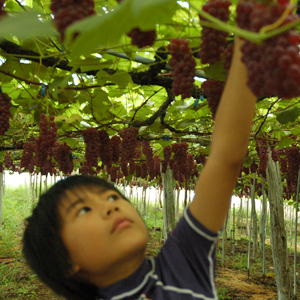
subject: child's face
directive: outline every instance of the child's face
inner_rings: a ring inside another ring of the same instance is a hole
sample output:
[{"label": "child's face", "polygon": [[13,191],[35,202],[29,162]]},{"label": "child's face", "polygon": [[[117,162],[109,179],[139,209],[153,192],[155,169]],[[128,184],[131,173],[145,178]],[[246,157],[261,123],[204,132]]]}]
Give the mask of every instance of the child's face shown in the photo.
[{"label": "child's face", "polygon": [[101,191],[101,188],[85,188],[79,188],[74,191],[67,191],[67,197],[63,199],[59,208],[59,212],[63,220],[61,233],[63,241],[69,253],[74,272],[83,278],[87,279],[100,287],[106,286],[126,277],[136,270],[144,258],[144,252],[149,238],[147,229],[135,208],[127,201],[122,198],[118,193],[112,190]]}]

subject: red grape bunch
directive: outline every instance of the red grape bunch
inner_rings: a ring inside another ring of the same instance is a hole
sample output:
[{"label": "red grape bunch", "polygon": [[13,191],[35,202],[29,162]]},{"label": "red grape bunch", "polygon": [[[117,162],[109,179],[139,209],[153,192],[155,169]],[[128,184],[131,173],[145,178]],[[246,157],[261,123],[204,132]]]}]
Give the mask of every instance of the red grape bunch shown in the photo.
[{"label": "red grape bunch", "polygon": [[169,146],[165,146],[163,150],[164,158],[164,160],[162,164],[162,173],[166,173],[167,167],[169,164],[172,152],[172,150],[170,146],[168,145]]},{"label": "red grape bunch", "polygon": [[121,163],[124,162],[128,163],[134,158],[135,154],[135,149],[137,145],[138,140],[137,142],[138,129],[133,127],[129,127],[131,128],[125,128],[119,132],[119,136],[120,135],[122,139],[121,146]]},{"label": "red grape bunch", "polygon": [[25,171],[29,171],[30,173],[34,173],[35,157],[34,155],[36,150],[35,138],[33,137],[31,137],[28,142],[24,144],[23,149],[23,153],[21,159],[20,167],[23,168],[24,168]]},{"label": "red grape bunch", "polygon": [[150,142],[148,141],[142,141],[142,153],[145,154],[146,158],[146,161],[148,172],[150,176],[150,180],[153,180],[155,176],[154,166],[153,151],[150,145]]},{"label": "red grape bunch", "polygon": [[39,136],[36,140],[36,166],[39,167],[42,175],[47,175],[48,173],[52,174],[53,170],[54,164],[51,159],[51,149],[54,145],[56,141],[57,131],[57,127],[54,121],[54,116],[47,117],[45,114],[41,114],[40,123],[40,132]]},{"label": "red grape bunch", "polygon": [[11,115],[10,111],[11,103],[10,105],[11,98],[5,93],[1,93],[0,96],[0,135],[4,135],[7,130],[8,130],[9,126],[9,119]]},{"label": "red grape bunch", "polygon": [[110,137],[109,139],[109,135],[106,130],[101,130],[97,133],[99,133],[99,155],[102,162],[102,164],[107,166],[107,170],[109,170],[110,167],[112,162],[112,158],[113,152]]},{"label": "red grape bunch", "polygon": [[0,0],[0,18],[7,15],[7,13],[4,9],[4,6],[5,0]]},{"label": "red grape bunch", "polygon": [[96,171],[91,168],[98,168],[99,146],[100,141],[99,140],[99,134],[97,129],[95,128],[89,128],[81,132],[85,143],[86,145],[85,156],[85,160],[84,164],[80,170],[81,173],[86,174],[95,175]]},{"label": "red grape bunch", "polygon": [[58,142],[56,142],[53,147],[52,149],[52,153],[53,157],[56,161],[58,165],[59,170],[65,174],[71,174],[73,170],[74,166],[71,155],[70,150],[71,152],[71,148],[64,142],[63,144]]},{"label": "red grape bunch", "polygon": [[[273,37],[266,40],[260,46],[249,41],[245,41],[241,49],[243,54],[242,59],[247,66],[248,78],[248,85],[257,97],[268,97],[275,96],[289,98],[300,96],[300,58],[298,46],[300,41],[299,34],[293,29],[290,30]],[[288,4],[285,0],[283,4],[271,2],[268,4],[264,4],[253,1],[241,1],[237,6],[237,16],[236,20],[239,27],[255,32],[259,32],[265,26],[275,23],[282,15]],[[298,19],[298,15],[290,12],[281,25],[285,25]]]},{"label": "red grape bunch", "polygon": [[171,43],[167,47],[172,57],[169,61],[169,63],[172,69],[173,83],[173,92],[175,96],[181,95],[183,99],[191,97],[191,89],[193,86],[195,74],[195,70],[196,64],[195,60],[186,40],[182,39],[172,39]]},{"label": "red grape bunch", "polygon": [[260,158],[259,165],[258,169],[260,174],[265,178],[266,178],[266,171],[268,159],[268,141],[264,139],[259,139],[261,140],[256,140],[256,150],[259,157]]},{"label": "red grape bunch", "polygon": [[129,37],[131,37],[131,44],[134,45],[138,46],[138,48],[142,48],[148,46],[152,46],[154,43],[156,39],[156,30],[143,31],[138,28],[131,29],[133,30],[126,35]]},{"label": "red grape bunch", "polygon": [[202,86],[203,92],[206,95],[209,107],[212,113],[212,119],[215,119],[215,117],[219,103],[220,102],[225,83],[221,81],[217,81],[213,79],[209,79],[202,83],[201,88]]},{"label": "red grape bunch", "polygon": [[296,146],[292,146],[294,147],[287,148],[285,152],[286,152],[287,163],[288,167],[287,170],[287,187],[286,192],[292,194],[296,192],[297,184],[298,173],[300,164],[300,155],[299,148]]},{"label": "red grape bunch", "polygon": [[119,161],[121,148],[121,138],[118,136],[113,136],[110,141],[111,146],[112,150],[112,162],[117,163]]},{"label": "red grape bunch", "polygon": [[[221,56],[224,51],[224,48],[226,44],[226,38],[228,35],[228,33],[224,32],[204,26],[202,32],[202,42],[200,46],[199,56],[201,57],[201,64],[207,64],[207,63],[212,65],[221,60]],[[209,14],[218,19],[226,23],[229,19],[230,14],[229,7],[231,4],[231,2],[226,0],[208,0],[204,5],[202,9]],[[199,15],[201,21],[205,19]]]},{"label": "red grape bunch", "polygon": [[188,157],[187,152],[188,148],[188,144],[185,142],[181,142],[183,143],[176,143],[172,145],[172,150],[174,153],[174,158],[173,171],[178,172],[178,179],[179,183],[183,183],[186,176],[187,171]]},{"label": "red grape bunch", "polygon": [[64,41],[65,30],[68,26],[77,21],[83,19],[96,13],[95,10],[94,0],[52,0],[50,8],[53,13],[54,17],[54,22],[57,28],[61,35],[61,41]]}]

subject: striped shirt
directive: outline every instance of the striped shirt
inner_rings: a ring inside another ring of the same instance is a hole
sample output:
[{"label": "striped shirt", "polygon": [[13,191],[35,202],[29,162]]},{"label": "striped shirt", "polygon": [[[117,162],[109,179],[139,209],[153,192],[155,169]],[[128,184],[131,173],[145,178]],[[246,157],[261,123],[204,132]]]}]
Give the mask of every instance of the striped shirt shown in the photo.
[{"label": "striped shirt", "polygon": [[103,289],[99,289],[99,295],[98,300],[184,300],[216,300],[218,299],[214,276],[215,270],[215,246],[218,240],[219,234],[214,234],[207,229],[192,216],[191,212],[187,209],[164,245],[161,250],[158,256],[154,258],[146,258],[138,270],[128,277]]}]

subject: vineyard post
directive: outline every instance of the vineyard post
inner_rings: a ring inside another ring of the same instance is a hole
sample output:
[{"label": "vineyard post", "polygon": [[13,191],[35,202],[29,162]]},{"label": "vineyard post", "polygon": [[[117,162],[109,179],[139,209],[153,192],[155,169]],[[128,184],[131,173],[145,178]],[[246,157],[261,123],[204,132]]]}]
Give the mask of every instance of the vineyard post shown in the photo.
[{"label": "vineyard post", "polygon": [[225,221],[224,223],[222,233],[222,265],[224,268],[224,264],[225,250]]},{"label": "vineyard post", "polygon": [[292,206],[289,206],[290,212],[290,229],[289,227],[290,231],[290,255],[292,252],[293,236],[293,210]]},{"label": "vineyard post", "polygon": [[251,206],[252,224],[252,228],[253,246],[253,258],[255,261],[257,252],[258,244],[257,239],[258,241],[257,234],[257,220],[256,207],[255,194],[255,190],[254,192],[254,196],[251,197]]},{"label": "vineyard post", "polygon": [[296,294],[297,286],[296,276],[297,266],[297,235],[298,217],[298,211],[299,203],[298,205],[299,197],[299,188],[300,174],[300,170],[299,168],[298,175],[297,183],[296,198],[296,204],[295,221],[295,241],[294,258],[294,299],[296,300],[297,298]]},{"label": "vineyard post", "polygon": [[246,236],[249,236],[249,219],[248,221],[249,215],[249,200],[247,197],[247,201],[246,204],[247,202],[246,209]]},{"label": "vineyard post", "polygon": [[176,212],[175,217],[176,215],[176,221],[180,220],[179,219],[179,204],[180,206],[179,201],[180,192],[179,187],[176,191]]},{"label": "vineyard post", "polygon": [[240,210],[241,214],[240,219],[240,238],[242,238],[242,233],[243,219],[243,214],[242,210],[244,197],[242,197],[241,200],[240,204],[241,206]]},{"label": "vineyard post", "polygon": [[1,236],[2,221],[3,219],[3,174],[4,173],[0,172],[0,238]]},{"label": "vineyard post", "polygon": [[33,182],[32,177],[32,173],[30,173],[29,176],[29,181],[28,194],[28,198],[31,199],[32,197],[32,180]]},{"label": "vineyard post", "polygon": [[154,227],[154,235],[156,231],[156,227],[157,213],[157,207],[158,193],[157,184],[155,184],[155,201],[154,205],[155,209],[154,213],[155,212]]},{"label": "vineyard post", "polygon": [[262,222],[261,227],[262,225],[262,230],[263,234],[261,244],[262,244],[263,258],[263,283],[265,279],[265,241],[266,233],[265,229],[266,213],[266,196],[264,188],[264,185],[263,176],[261,176],[262,182],[262,191],[263,197],[262,206],[262,210],[261,212],[263,217],[262,218]]},{"label": "vineyard post", "polygon": [[[248,279],[249,281],[250,273],[250,256],[251,238],[251,229],[252,217],[253,209],[251,209],[249,229],[249,233],[248,250],[248,258],[247,267],[248,275]],[[255,197],[255,191],[256,177],[256,173],[254,173],[253,183],[251,187],[251,200],[253,204],[253,200]]]},{"label": "vineyard post", "polygon": [[164,193],[163,202],[163,211],[164,237],[164,241],[165,243],[169,235],[173,230],[175,227],[175,209],[174,205],[173,188],[173,176],[172,171],[168,165],[166,172],[167,173],[162,173],[163,193]]},{"label": "vineyard post", "polygon": [[233,221],[232,222],[232,231],[231,229],[232,234],[231,241],[231,254],[234,255],[235,253],[235,203],[233,203],[233,210],[232,217]]}]

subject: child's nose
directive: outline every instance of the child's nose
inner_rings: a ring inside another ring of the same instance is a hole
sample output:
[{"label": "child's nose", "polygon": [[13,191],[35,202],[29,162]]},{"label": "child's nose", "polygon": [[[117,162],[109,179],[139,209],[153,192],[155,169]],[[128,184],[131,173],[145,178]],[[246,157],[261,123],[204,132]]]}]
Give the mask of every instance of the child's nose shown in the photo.
[{"label": "child's nose", "polygon": [[119,211],[119,208],[117,204],[112,202],[106,202],[104,208],[103,213],[104,217],[106,217],[110,215],[115,212]]}]

